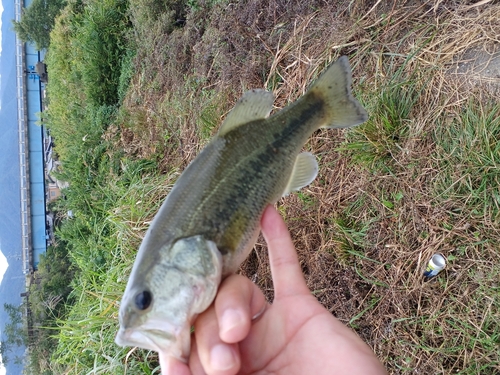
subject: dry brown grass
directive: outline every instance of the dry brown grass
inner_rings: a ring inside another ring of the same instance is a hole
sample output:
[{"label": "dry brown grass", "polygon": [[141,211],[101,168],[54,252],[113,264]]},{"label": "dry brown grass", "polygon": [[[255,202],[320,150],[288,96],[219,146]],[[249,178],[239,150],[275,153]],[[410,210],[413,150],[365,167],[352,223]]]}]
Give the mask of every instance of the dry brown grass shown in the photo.
[{"label": "dry brown grass", "polygon": [[[199,115],[211,107],[212,122],[220,121],[244,90],[264,86],[275,93],[277,109],[301,95],[325,66],[342,54],[350,55],[354,73],[355,89],[372,112],[377,138],[385,136],[376,120],[378,104],[385,99],[381,95],[402,81],[402,92],[414,89],[415,100],[407,117],[403,118],[404,129],[397,140],[378,139],[384,148],[392,142],[382,161],[382,168],[372,168],[353,159],[353,152],[339,151],[345,143],[344,132],[330,130],[318,132],[305,147],[320,157],[320,175],[311,186],[280,201],[279,206],[290,228],[308,285],[321,303],[344,323],[351,325],[374,350],[392,374],[415,373],[437,373],[491,374],[500,373],[499,332],[495,322],[499,319],[499,218],[493,214],[476,215],[466,199],[444,198],[443,176],[450,171],[443,163],[446,155],[438,141],[440,127],[455,123],[473,95],[481,103],[495,97],[477,79],[453,74],[457,62],[472,48],[493,52],[498,46],[500,31],[500,5],[487,1],[463,3],[459,1],[346,1],[333,5],[320,1],[298,2],[256,0],[251,2],[224,3],[190,12],[184,26],[164,35],[152,35],[147,32],[148,25],[137,26],[141,43],[138,47],[137,74],[125,102],[133,120],[123,122],[121,136],[125,151],[144,157],[161,153],[165,167],[185,167],[206,141]],[[262,239],[240,270],[257,283],[271,300],[273,291],[265,244]],[[426,263],[435,251],[443,253],[450,260],[447,269],[437,278],[427,281],[421,276]],[[367,140],[367,128],[362,128],[348,140]],[[152,30],[161,30],[155,20],[148,27]]]}]

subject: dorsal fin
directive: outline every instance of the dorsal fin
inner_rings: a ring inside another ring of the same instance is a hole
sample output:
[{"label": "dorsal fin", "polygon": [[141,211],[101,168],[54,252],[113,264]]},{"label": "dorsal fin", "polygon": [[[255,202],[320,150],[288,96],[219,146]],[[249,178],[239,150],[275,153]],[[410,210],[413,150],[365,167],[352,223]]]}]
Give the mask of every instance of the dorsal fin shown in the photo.
[{"label": "dorsal fin", "polygon": [[231,130],[243,124],[256,120],[266,118],[270,113],[273,107],[274,99],[273,93],[262,89],[255,89],[245,93],[235,106],[229,113],[219,130],[219,135],[223,135],[227,133]]},{"label": "dorsal fin", "polygon": [[283,195],[284,196],[288,195],[290,192],[298,190],[308,185],[316,178],[318,171],[318,165],[316,159],[314,155],[308,152],[305,152],[298,155],[289,181]]}]

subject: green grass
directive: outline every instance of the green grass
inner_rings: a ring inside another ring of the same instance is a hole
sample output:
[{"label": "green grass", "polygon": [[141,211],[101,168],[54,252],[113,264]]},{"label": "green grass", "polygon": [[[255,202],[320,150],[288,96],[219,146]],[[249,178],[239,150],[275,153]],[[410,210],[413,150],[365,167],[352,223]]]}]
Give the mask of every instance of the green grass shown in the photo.
[{"label": "green grass", "polygon": [[[354,268],[359,277],[372,285],[374,289],[371,299],[366,300],[360,312],[351,319],[354,329],[358,320],[380,314],[373,324],[380,330],[378,347],[384,362],[391,373],[410,373],[417,368],[444,374],[496,374],[500,368],[498,319],[500,311],[498,282],[500,275],[498,266],[500,239],[497,228],[499,220],[500,144],[499,108],[495,101],[470,95],[468,99],[451,104],[446,92],[440,93],[431,83],[434,69],[430,68],[427,76],[404,67],[411,59],[385,72],[391,78],[380,86],[376,95],[371,91],[362,91],[361,96],[371,116],[366,124],[348,133],[339,151],[350,158],[352,168],[363,170],[370,183],[362,188],[370,192],[368,197],[363,191],[355,195],[341,219],[333,222],[332,231],[337,239],[339,260]],[[422,263],[434,252],[446,252],[448,261],[447,269],[430,282],[423,283],[420,268],[415,268],[418,256],[424,254]],[[355,218],[374,217],[369,229],[356,226]],[[370,244],[365,238],[372,238],[376,232],[381,245]],[[426,119],[426,126],[421,126],[421,119]],[[367,250],[369,259],[362,259]],[[352,263],[352,254],[359,260]],[[425,206],[424,213],[417,212]]]},{"label": "green grass", "polygon": [[434,205],[445,208],[447,214],[446,221],[441,222],[442,228],[452,234],[448,242],[454,249],[450,252],[447,278],[440,278],[441,285],[448,293],[443,293],[440,301],[430,290],[424,293],[424,303],[427,299],[427,308],[404,323],[402,329],[418,333],[419,341],[403,340],[401,345],[414,353],[422,351],[441,358],[442,371],[463,374],[493,374],[498,371],[500,364],[498,348],[500,343],[500,331],[497,324],[500,314],[500,290],[495,280],[500,280],[500,269],[498,265],[500,239],[496,228],[499,218],[498,186],[500,182],[499,157],[500,145],[498,141],[500,135],[499,108],[496,103],[482,102],[473,97],[463,106],[457,106],[452,114],[438,120],[432,136],[436,146],[434,155],[436,174],[432,184]]},{"label": "green grass", "polygon": [[[53,356],[53,361],[73,374],[87,373],[91,368],[95,373],[110,374],[123,374],[126,366],[130,369],[145,369],[153,365],[147,373],[160,373],[153,369],[157,359],[156,353],[138,350],[129,353],[131,348],[120,348],[113,342],[118,328],[117,315],[118,306],[125,286],[126,276],[130,271],[135,253],[140,243],[141,236],[177,176],[175,172],[162,176],[144,175],[143,170],[128,164],[125,178],[111,180],[106,187],[110,202],[104,215],[99,215],[100,220],[89,221],[76,215],[74,219],[68,219],[62,225],[58,236],[71,244],[69,252],[73,263],[80,270],[72,283],[72,298],[76,301],[64,318],[57,321],[59,332],[56,337],[59,345]],[[128,356],[128,361],[124,362],[124,356]]]},{"label": "green grass", "polygon": [[101,144],[101,136],[111,121],[111,114],[116,110],[116,106],[124,90],[130,75],[130,65],[127,61],[127,56],[133,55],[134,51],[125,52],[125,36],[129,27],[129,22],[126,15],[128,2],[122,0],[91,1],[84,6],[77,2],[70,2],[57,19],[51,37],[52,44],[46,58],[51,81],[47,88],[49,107],[44,116],[44,122],[50,129],[53,136],[58,139],[57,152],[63,158],[81,157],[83,149]]},{"label": "green grass", "polygon": [[[57,245],[67,253],[66,259],[71,261],[71,290],[45,331],[57,345],[55,351],[31,352],[42,365],[39,373],[94,374],[159,374],[157,353],[115,346],[118,307],[138,246],[151,220],[181,170],[213,135],[243,87],[263,86],[273,66],[267,87],[295,95],[313,67],[326,66],[337,52],[350,54],[356,83],[354,89],[371,116],[367,123],[348,132],[340,147],[322,132],[311,145],[321,152],[321,182],[282,201],[295,207],[279,206],[290,226],[300,224],[301,257],[311,270],[338,272],[339,281],[325,274],[321,286],[310,285],[322,298],[344,281],[354,302],[347,317],[343,307],[334,312],[372,346],[391,373],[495,374],[499,368],[500,318],[498,250],[500,133],[499,106],[494,102],[473,97],[452,103],[436,82],[442,65],[420,52],[441,53],[438,28],[446,21],[420,27],[423,15],[408,19],[404,9],[378,16],[381,23],[372,23],[378,8],[365,18],[357,4],[344,20],[358,36],[346,35],[348,48],[331,47],[344,42],[316,38],[330,29],[332,8],[322,8],[307,20],[314,31],[309,34],[305,23],[284,22],[247,4],[260,33],[224,15],[244,3],[138,0],[93,0],[84,3],[71,0],[56,22],[47,59],[51,80],[48,87],[50,105],[43,117],[56,139],[56,150],[63,165],[58,175],[70,184],[55,206],[62,220],[57,230]],[[432,252],[444,252],[449,266],[431,281],[423,281],[420,269]],[[225,71],[245,73],[256,72],[226,82]],[[53,299],[48,291],[37,296],[40,305]],[[75,213],[72,219],[63,216],[69,209]],[[350,43],[371,37],[364,45]],[[328,257],[325,269],[320,262]],[[290,98],[277,98],[281,104]],[[261,275],[263,286],[268,275]]]},{"label": "green grass", "polygon": [[393,61],[388,69],[390,78],[375,88],[370,88],[361,98],[362,103],[369,113],[369,118],[367,122],[348,133],[347,140],[338,150],[348,152],[354,163],[363,166],[368,170],[377,171],[392,172],[405,152],[405,144],[411,131],[414,109],[425,87],[425,83],[415,74],[407,72],[407,64],[412,60],[410,56],[400,67]]},{"label": "green grass", "polygon": [[227,107],[227,98],[220,94],[218,95],[208,92],[207,94],[203,95],[202,108],[199,115],[198,128],[198,134],[205,144],[215,133],[221,124],[224,113]]},{"label": "green grass", "polygon": [[366,258],[366,257],[361,250],[367,246],[366,234],[371,224],[365,223],[357,222],[349,216],[344,215],[331,219],[331,225],[330,229],[333,240],[336,245],[333,250],[337,257],[339,262],[345,264],[353,263],[356,257]]},{"label": "green grass", "polygon": [[437,125],[434,135],[437,147],[440,171],[435,184],[436,193],[438,199],[453,201],[455,205],[454,210],[459,212],[463,206],[468,211],[464,214],[491,220],[496,224],[500,219],[499,213],[500,201],[500,136],[500,106],[495,103],[482,103],[477,99],[471,98],[464,108],[460,108],[452,118],[443,118]]},{"label": "green grass", "polygon": [[[391,322],[392,330],[403,334],[398,338],[398,350],[400,358],[392,357],[388,358],[401,368],[406,364],[408,369],[415,368],[419,360],[426,356],[432,356],[437,358],[436,373],[485,374],[494,374],[500,363],[500,357],[497,350],[500,342],[500,331],[497,322],[500,311],[500,304],[498,300],[499,289],[490,283],[500,277],[500,269],[494,265],[484,276],[483,281],[476,284],[467,282],[467,276],[477,279],[478,270],[470,270],[468,275],[459,276],[460,285],[454,285],[445,281],[443,287],[449,288],[448,296],[442,301],[430,288],[423,290],[420,303],[425,306],[420,313],[415,312],[412,316]],[[468,291],[466,297],[463,291]]]}]

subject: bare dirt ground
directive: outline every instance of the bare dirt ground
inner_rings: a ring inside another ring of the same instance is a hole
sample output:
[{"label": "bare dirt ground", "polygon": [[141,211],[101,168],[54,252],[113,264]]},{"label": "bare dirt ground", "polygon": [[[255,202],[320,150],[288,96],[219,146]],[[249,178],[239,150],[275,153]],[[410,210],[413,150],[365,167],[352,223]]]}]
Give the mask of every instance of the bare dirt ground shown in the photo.
[{"label": "bare dirt ground", "polygon": [[500,52],[495,48],[489,51],[487,50],[472,47],[465,52],[457,62],[456,66],[452,66],[448,73],[456,79],[466,79],[472,87],[479,86],[489,91],[493,94],[498,93],[500,89]]}]

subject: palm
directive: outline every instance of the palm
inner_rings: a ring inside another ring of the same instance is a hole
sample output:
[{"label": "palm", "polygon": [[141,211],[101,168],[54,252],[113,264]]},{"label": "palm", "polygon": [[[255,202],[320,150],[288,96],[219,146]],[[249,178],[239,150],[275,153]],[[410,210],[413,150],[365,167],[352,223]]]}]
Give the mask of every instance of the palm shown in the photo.
[{"label": "palm", "polygon": [[263,374],[267,373],[280,374],[295,374],[313,373],[311,363],[307,363],[307,369],[303,368],[299,358],[310,358],[319,355],[325,348],[322,337],[325,333],[325,321],[332,317],[319,305],[311,295],[298,295],[285,297],[277,301],[269,308],[258,322],[254,323],[247,338],[239,344],[241,360],[241,374]]}]

